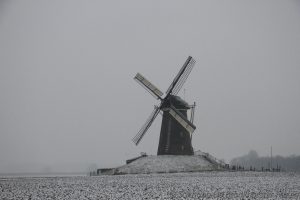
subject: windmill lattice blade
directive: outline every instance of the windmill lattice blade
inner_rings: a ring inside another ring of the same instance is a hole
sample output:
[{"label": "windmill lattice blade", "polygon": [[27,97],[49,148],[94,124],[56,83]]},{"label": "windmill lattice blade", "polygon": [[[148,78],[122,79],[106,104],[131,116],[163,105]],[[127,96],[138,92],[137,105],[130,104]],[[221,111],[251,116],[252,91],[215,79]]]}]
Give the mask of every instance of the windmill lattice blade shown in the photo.
[{"label": "windmill lattice blade", "polygon": [[178,111],[175,107],[171,106],[169,112],[172,117],[176,120],[177,120],[179,124],[183,126],[190,134],[193,133],[196,128],[185,116]]},{"label": "windmill lattice blade", "polygon": [[135,137],[132,140],[137,146],[138,144],[141,140],[145,134],[146,132],[149,128],[160,111],[160,107],[156,107],[146,122],[142,127]]},{"label": "windmill lattice blade", "polygon": [[194,59],[190,59],[192,60],[190,61],[182,75],[180,77],[177,83],[174,87],[172,91],[173,96],[174,95],[177,95],[180,90],[188,77],[193,68],[195,64],[195,60]]},{"label": "windmill lattice blade", "polygon": [[149,81],[139,73],[138,72],[134,78],[137,82],[141,85],[152,95],[156,98],[161,99],[160,97],[163,95],[163,92],[162,92],[155,86]]},{"label": "windmill lattice blade", "polygon": [[[187,68],[192,68],[195,63],[195,61],[190,55],[178,73],[169,87],[166,93],[167,95],[171,94],[171,93],[176,95],[182,86],[187,77],[184,80],[182,83],[182,75],[186,76],[186,74],[185,72]],[[176,87],[176,94],[173,92],[175,87]],[[189,69],[188,71],[188,75],[190,73],[191,69]]]}]

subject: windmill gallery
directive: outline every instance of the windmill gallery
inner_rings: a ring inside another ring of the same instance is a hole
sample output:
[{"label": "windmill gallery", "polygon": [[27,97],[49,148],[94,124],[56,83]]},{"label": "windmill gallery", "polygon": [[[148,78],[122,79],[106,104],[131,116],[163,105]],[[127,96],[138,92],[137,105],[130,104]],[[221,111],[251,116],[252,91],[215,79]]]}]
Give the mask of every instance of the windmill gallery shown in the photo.
[{"label": "windmill gallery", "polygon": [[[195,103],[190,105],[177,95],[191,72],[195,64],[195,61],[190,55],[183,65],[167,90],[163,98],[163,92],[138,72],[134,78],[134,79],[150,93],[155,98],[160,101],[159,105],[155,107],[153,111],[145,123],[132,140],[137,145],[138,145],[157,116],[162,112],[162,119],[157,156],[147,156],[146,154],[127,160],[125,165],[115,168],[98,169],[96,173],[97,175],[108,174],[128,174],[151,173],[187,172],[191,172],[211,170],[223,170],[225,165],[225,164],[216,159],[207,153],[204,153],[200,151],[194,152],[191,139],[196,127],[193,123]],[[187,110],[191,110],[191,114],[190,119],[187,118]]]}]

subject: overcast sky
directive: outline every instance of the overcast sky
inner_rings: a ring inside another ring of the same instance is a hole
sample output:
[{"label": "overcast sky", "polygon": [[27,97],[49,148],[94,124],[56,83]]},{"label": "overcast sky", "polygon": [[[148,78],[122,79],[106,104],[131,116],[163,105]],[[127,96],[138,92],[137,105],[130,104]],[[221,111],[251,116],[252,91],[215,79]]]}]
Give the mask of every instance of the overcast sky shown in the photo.
[{"label": "overcast sky", "polygon": [[195,150],[202,150],[227,161],[235,157],[245,154],[251,149],[255,149],[262,156],[268,155],[272,145],[274,155],[283,155],[300,154],[300,1],[140,1],[0,1],[0,173],[11,172],[39,172],[44,170],[63,171],[78,171],[93,163],[100,167],[111,167],[123,164],[126,159],[136,156],[141,152],[156,155],[160,130],[161,116],[158,117],[139,145],[135,146],[131,140],[151,113],[154,105],[159,103],[132,79],[138,71],[164,92],[190,54],[197,63],[179,95],[183,96],[184,88],[186,101],[197,104],[194,123],[197,128],[193,136],[193,146]]}]

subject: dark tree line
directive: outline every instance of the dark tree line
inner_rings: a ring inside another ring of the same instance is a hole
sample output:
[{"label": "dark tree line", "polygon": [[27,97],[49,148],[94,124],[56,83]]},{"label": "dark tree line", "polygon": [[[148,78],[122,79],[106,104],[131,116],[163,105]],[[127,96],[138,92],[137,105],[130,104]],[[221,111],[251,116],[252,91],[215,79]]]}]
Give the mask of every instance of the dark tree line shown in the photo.
[{"label": "dark tree line", "polygon": [[248,154],[243,156],[232,159],[230,163],[233,166],[241,166],[245,168],[246,169],[254,168],[259,170],[276,169],[280,168],[282,172],[283,171],[300,171],[300,156],[296,156],[294,155],[286,157],[280,156],[275,156],[271,158],[272,157],[260,157],[255,150],[251,150]]}]

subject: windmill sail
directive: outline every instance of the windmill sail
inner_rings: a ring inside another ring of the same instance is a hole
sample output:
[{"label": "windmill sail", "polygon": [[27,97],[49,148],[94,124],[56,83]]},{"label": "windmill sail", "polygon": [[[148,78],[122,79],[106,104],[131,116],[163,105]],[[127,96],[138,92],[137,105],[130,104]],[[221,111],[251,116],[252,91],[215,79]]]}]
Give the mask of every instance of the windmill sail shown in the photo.
[{"label": "windmill sail", "polygon": [[193,68],[193,67],[195,64],[195,60],[192,58],[186,68],[182,75],[180,77],[177,83],[174,87],[172,91],[173,96],[174,95],[177,95],[180,90],[188,77]]},{"label": "windmill sail", "polygon": [[168,95],[170,94],[177,95],[182,86],[186,80],[192,69],[196,61],[190,56],[188,58],[180,70],[177,75],[174,79],[172,83],[168,89],[166,93]]},{"label": "windmill sail", "polygon": [[179,124],[183,126],[190,134],[193,133],[196,128],[188,119],[184,116],[173,106],[171,106],[169,110],[170,115],[176,120],[177,120]]},{"label": "windmill sail", "polygon": [[160,111],[160,107],[155,107],[154,111],[152,112],[150,116],[146,122],[142,127],[138,133],[132,140],[137,146],[138,144],[141,140],[145,134],[146,132],[149,128]]},{"label": "windmill sail", "polygon": [[161,97],[163,94],[163,92],[162,92],[155,86],[151,83],[144,77],[139,73],[138,72],[134,78],[137,82],[143,86],[147,91],[155,97],[159,99],[161,99]]}]

